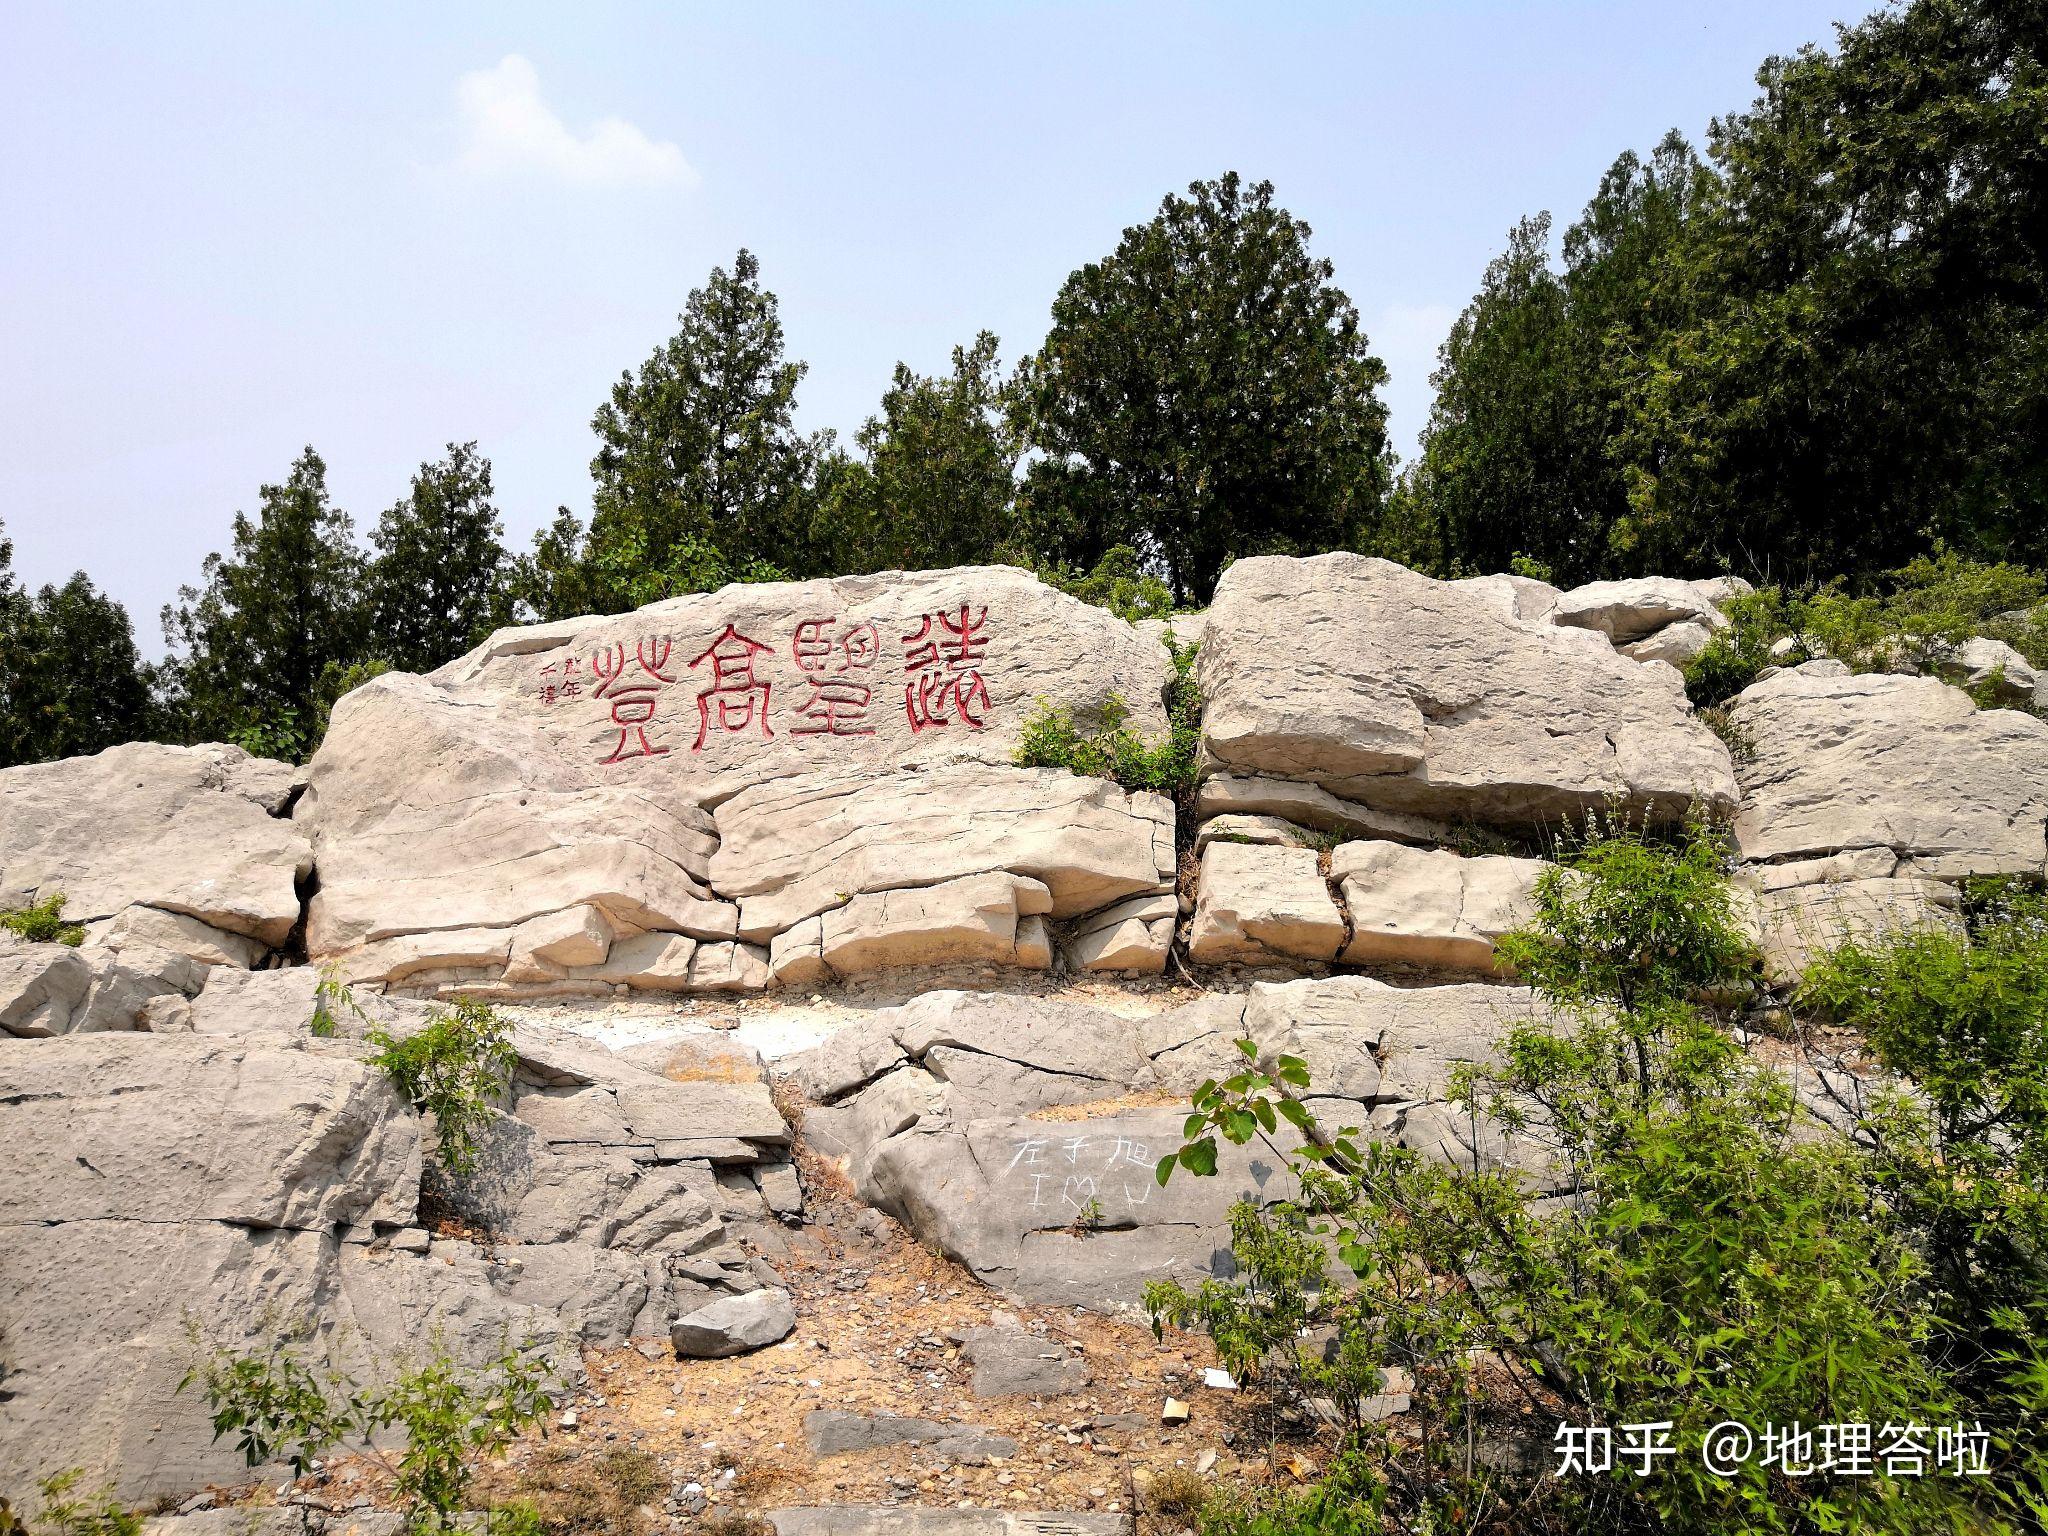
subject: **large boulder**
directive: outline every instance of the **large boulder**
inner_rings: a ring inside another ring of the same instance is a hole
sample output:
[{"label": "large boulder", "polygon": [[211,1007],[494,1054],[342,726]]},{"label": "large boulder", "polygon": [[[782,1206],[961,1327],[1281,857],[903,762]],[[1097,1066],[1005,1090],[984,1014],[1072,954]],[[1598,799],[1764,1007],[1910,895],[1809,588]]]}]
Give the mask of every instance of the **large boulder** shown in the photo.
[{"label": "large boulder", "polygon": [[190,927],[148,921],[149,943],[187,943],[232,961],[283,945],[301,916],[297,884],[312,868],[307,837],[286,817],[295,791],[296,769],[222,745],[185,747],[133,742],[88,756],[0,770],[0,909],[19,907],[62,893],[66,920],[91,925],[123,917],[134,907],[192,919]]},{"label": "large boulder", "polygon": [[1547,866],[1543,860],[1496,855],[1464,857],[1450,850],[1423,850],[1383,841],[1344,843],[1333,851],[1330,867],[1353,931],[1341,958],[1350,963],[1493,973],[1500,968],[1494,954],[1494,940],[1533,918],[1535,885]]},{"label": "large boulder", "polygon": [[1705,584],[1665,578],[1596,581],[1562,593],[1549,615],[1553,624],[1595,630],[1619,647],[1640,641],[1673,624],[1692,623],[1714,630],[1727,624]]},{"label": "large boulder", "polygon": [[1189,934],[1188,955],[1196,963],[1256,962],[1278,956],[1325,961],[1335,959],[1347,939],[1344,918],[1319,867],[1319,855],[1311,848],[1218,840],[1207,843],[1201,855],[1198,899]]},{"label": "large boulder", "polygon": [[1755,745],[1740,773],[1745,796],[1734,829],[1743,858],[1759,864],[1803,860],[1854,850],[1888,850],[1899,859],[1899,872],[1955,881],[1974,874],[2040,873],[2048,863],[2048,723],[2011,710],[1979,710],[1965,693],[1934,678],[1876,674],[1852,675],[1839,662],[1819,661],[1778,672],[1747,688],[1734,703],[1734,717]]},{"label": "large boulder", "polygon": [[[1202,749],[1206,772],[1306,781],[1351,802],[1417,816],[1528,826],[1609,805],[1671,819],[1695,805],[1726,812],[1736,800],[1731,762],[1723,745],[1693,718],[1678,674],[1621,657],[1602,634],[1519,616],[1508,596],[1476,584],[1436,581],[1382,560],[1332,553],[1308,559],[1261,557],[1235,562],[1219,581],[1197,670],[1206,700]],[[1231,809],[1279,809],[1247,803]]]},{"label": "large boulder", "polygon": [[[1172,811],[1166,801],[1064,773],[1011,766],[1025,720],[1041,699],[1088,715],[1120,697],[1140,729],[1163,734],[1167,654],[1128,625],[1010,568],[977,568],[745,586],[670,600],[630,614],[508,629],[427,677],[387,675],[343,699],[315,761],[297,817],[313,837],[320,869],[306,936],[313,957],[348,956],[350,975],[428,992],[451,985],[587,992],[620,985],[684,991],[740,990],[845,971],[972,959],[1045,964],[1051,933],[1035,918],[1074,919],[1172,884]],[[933,898],[860,899],[993,875],[1017,889],[1009,932],[980,886]],[[1050,891],[1050,909],[1036,908],[1030,881]],[[647,934],[677,942],[626,948]]]},{"label": "large boulder", "polygon": [[811,1147],[843,1165],[858,1193],[990,1283],[1030,1300],[1112,1311],[1135,1309],[1148,1279],[1192,1280],[1229,1270],[1229,1208],[1236,1199],[1278,1200],[1294,1193],[1291,1176],[1272,1145],[1224,1146],[1218,1178],[1175,1177],[1162,1189],[1153,1174],[1157,1160],[1181,1145],[1189,1093],[1244,1062],[1235,1041],[1250,1038],[1263,1059],[1285,1052],[1308,1062],[1317,1114],[1462,1165],[1515,1152],[1496,1135],[1474,1144],[1468,1126],[1446,1101],[1458,1063],[1488,1061],[1501,1032],[1536,1006],[1526,990],[1489,984],[1407,989],[1356,976],[1253,987],[1249,993],[1217,994],[1151,1018],[1132,1019],[1084,1005],[1000,994],[933,993],[860,1021],[785,1065],[812,1105],[803,1120]]}]

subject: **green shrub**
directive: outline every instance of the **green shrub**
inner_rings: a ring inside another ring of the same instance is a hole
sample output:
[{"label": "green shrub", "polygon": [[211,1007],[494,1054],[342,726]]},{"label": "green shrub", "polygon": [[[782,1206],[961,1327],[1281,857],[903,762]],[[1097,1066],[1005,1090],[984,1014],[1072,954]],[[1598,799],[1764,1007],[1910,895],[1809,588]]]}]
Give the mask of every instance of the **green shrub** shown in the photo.
[{"label": "green shrub", "polygon": [[369,1061],[387,1073],[415,1107],[435,1117],[437,1162],[452,1175],[464,1175],[474,1170],[477,1154],[477,1131],[487,1122],[508,1085],[517,1057],[509,1038],[509,1028],[491,1007],[477,999],[462,999],[451,1009],[434,1007],[424,1028],[402,1040],[379,1028],[367,1037],[376,1051]]},{"label": "green shrub", "polygon": [[2004,640],[2034,664],[2048,664],[2048,608],[2043,608],[2044,577],[2018,566],[1969,560],[1939,545],[1935,551],[1883,576],[1868,592],[1850,593],[1837,582],[1796,592],[1770,586],[1734,599],[1723,609],[1730,621],[1684,669],[1689,697],[1699,706],[1715,705],[1742,690],[1772,661],[1771,648],[1780,640],[1793,640],[1787,665],[1826,655],[1859,672],[1887,670],[1937,671],[1949,662],[1957,648],[1976,635]]},{"label": "green shrub", "polygon": [[2004,1477],[2048,1503],[2048,1172],[2048,904],[2038,892],[2005,882],[1976,895],[1966,932],[1934,929],[1839,946],[1808,970],[1800,1001],[1859,1032],[1881,1064],[1911,1087],[1879,1094],[1858,1125],[1878,1193],[1923,1257],[1931,1322],[1946,1371],[1967,1400],[1970,1414],[1994,1430],[2010,1458]]},{"label": "green shrub", "polygon": [[80,946],[86,936],[83,925],[64,923],[61,915],[66,902],[65,894],[57,892],[25,908],[0,911],[0,929],[14,933],[31,942],[53,942],[72,947]]},{"label": "green shrub", "polygon": [[1087,573],[1028,561],[1042,581],[1089,604],[1106,609],[1127,622],[1168,617],[1173,612],[1172,594],[1163,580],[1143,570],[1138,552],[1129,545],[1118,545],[1108,549]]},{"label": "green shrub", "polygon": [[[1493,1062],[1453,1074],[1471,1170],[1318,1123],[1302,1101],[1311,1089],[1303,1062],[1284,1056],[1263,1064],[1247,1040],[1245,1070],[1198,1089],[1182,1147],[1160,1162],[1158,1178],[1213,1172],[1224,1144],[1264,1139],[1297,1177],[1298,1197],[1233,1212],[1234,1280],[1147,1289],[1155,1324],[1203,1327],[1246,1382],[1306,1406],[1326,1402],[1400,1529],[1468,1529],[1473,1510],[1515,1510],[1500,1529],[1713,1532],[2020,1530],[2037,1493],[2006,1470],[2026,1464],[2015,1403],[2043,1379],[2037,1356],[2006,1343],[2011,1396],[1983,1415],[2002,1463],[1995,1478],[1781,1477],[1751,1461],[1729,1478],[1709,1474],[1698,1450],[1712,1424],[1957,1423],[1992,1402],[1960,1378],[1931,1297],[1941,1289],[1921,1234],[1885,1197],[1882,1167],[1849,1138],[1807,1132],[1787,1076],[1752,1060],[1695,1000],[1738,993],[1751,965],[1709,828],[1696,825],[1668,846],[1597,820],[1538,884],[1533,921],[1499,946],[1550,1009],[1506,1027]],[[1544,1476],[1468,1453],[1473,1440],[1507,1431],[1552,1468],[1551,1428],[1669,1422],[1676,1452],[1648,1476]],[[1414,1409],[1401,1436],[1362,1422],[1357,1403],[1394,1364],[1412,1374]],[[1531,1204],[1528,1167],[1540,1168],[1551,1199]],[[1364,1483],[1341,1507],[1367,1503]]]},{"label": "green shrub", "polygon": [[[71,1468],[42,1479],[37,1486],[42,1502],[36,1515],[17,1525],[20,1530],[50,1536],[140,1536],[144,1524],[140,1515],[121,1506],[110,1487],[88,1493],[78,1491],[83,1478],[83,1469]],[[5,1499],[0,1499],[0,1532],[5,1530],[10,1519]]]},{"label": "green shrub", "polygon": [[[275,1340],[256,1352],[216,1351],[187,1372],[177,1390],[200,1387],[212,1411],[215,1440],[231,1437],[251,1468],[284,1460],[298,1477],[337,1446],[371,1457],[391,1476],[393,1494],[404,1506],[409,1531],[450,1532],[467,1504],[478,1468],[522,1432],[541,1423],[550,1410],[554,1370],[532,1354],[509,1347],[484,1371],[463,1371],[439,1348],[424,1364],[402,1371],[387,1385],[367,1387],[332,1365],[315,1366],[290,1346]],[[488,1528],[505,1536],[530,1536],[540,1524],[531,1505],[513,1505],[489,1519]],[[384,1430],[402,1429],[405,1446],[395,1454],[377,1441]]]},{"label": "green shrub", "polygon": [[1149,790],[1178,797],[1194,788],[1200,732],[1201,700],[1192,672],[1197,646],[1180,644],[1169,632],[1168,645],[1175,672],[1166,697],[1169,731],[1165,739],[1149,741],[1128,726],[1129,707],[1113,693],[1095,719],[1083,726],[1071,708],[1043,700],[1024,724],[1013,760],[1022,767],[1061,767],[1078,774],[1109,779],[1129,790]]}]

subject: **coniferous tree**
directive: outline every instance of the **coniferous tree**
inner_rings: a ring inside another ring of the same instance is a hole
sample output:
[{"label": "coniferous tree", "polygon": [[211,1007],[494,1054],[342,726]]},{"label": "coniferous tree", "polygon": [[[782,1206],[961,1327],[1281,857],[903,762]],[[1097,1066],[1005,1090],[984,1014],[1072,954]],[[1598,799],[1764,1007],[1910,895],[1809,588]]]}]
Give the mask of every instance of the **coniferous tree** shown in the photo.
[{"label": "coniferous tree", "polygon": [[293,755],[309,752],[335,676],[364,658],[367,624],[364,557],[352,541],[351,519],[330,502],[323,459],[308,446],[281,484],[262,486],[257,517],[235,514],[231,552],[209,554],[203,566],[204,586],[180,588],[180,602],[163,609],[164,635],[172,648],[179,731],[187,740],[240,739],[274,753]]},{"label": "coniferous tree", "polygon": [[1308,254],[1309,227],[1274,203],[1271,183],[1244,184],[1234,172],[1164,201],[1154,220],[1126,230],[1114,254],[1072,273],[1054,303],[1052,327],[1041,350],[1026,362],[1020,383],[1033,460],[1023,496],[1024,538],[1052,560],[1087,569],[1114,545],[1131,545],[1163,569],[1178,600],[1203,600],[1229,558],[1263,552],[1313,552],[1341,546],[1376,517],[1390,480],[1383,364],[1371,354],[1352,302],[1334,283],[1331,263]]},{"label": "coniferous tree", "polygon": [[98,590],[82,570],[61,586],[47,585],[32,594],[17,586],[11,568],[11,545],[0,532],[0,767],[91,753],[148,735],[152,725],[149,670],[139,660],[126,607]]},{"label": "coniferous tree", "polygon": [[1012,391],[999,372],[997,337],[982,331],[970,347],[954,347],[949,376],[919,376],[899,362],[876,415],[854,437],[865,458],[834,457],[822,473],[813,545],[831,570],[846,572],[927,568],[986,562],[1010,536],[1019,446],[1011,421]]},{"label": "coniferous tree", "polygon": [[591,595],[607,610],[630,605],[634,574],[668,569],[693,541],[733,566],[767,558],[791,570],[806,567],[812,473],[830,437],[798,434],[793,422],[795,391],[807,367],[786,359],[776,297],[760,285],[758,259],[742,248],[730,272],[716,267],[704,287],[690,293],[676,333],[644,362],[637,374],[623,374],[592,421],[601,443],[593,463],[594,509],[583,557]]},{"label": "coniferous tree", "polygon": [[493,502],[492,466],[473,443],[449,445],[445,459],[421,465],[406,496],[385,512],[370,537],[375,553],[367,572],[372,616],[368,650],[397,669],[426,672],[463,653],[509,617],[508,575],[499,514]]}]

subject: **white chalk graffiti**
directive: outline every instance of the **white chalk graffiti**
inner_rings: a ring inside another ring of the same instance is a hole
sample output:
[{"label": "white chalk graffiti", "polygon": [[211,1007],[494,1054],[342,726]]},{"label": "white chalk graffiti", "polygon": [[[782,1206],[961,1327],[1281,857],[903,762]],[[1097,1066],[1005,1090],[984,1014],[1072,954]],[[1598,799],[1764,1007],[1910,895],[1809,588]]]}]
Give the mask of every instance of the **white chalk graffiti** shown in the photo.
[{"label": "white chalk graffiti", "polygon": [[[1030,1205],[1035,1208],[1067,1206],[1079,1214],[1093,1202],[1119,1198],[1126,1207],[1146,1205],[1155,1187],[1153,1177],[1154,1159],[1147,1144],[1124,1136],[1082,1135],[1066,1137],[1055,1146],[1051,1138],[1023,1137],[1013,1139],[1013,1154],[1004,1172],[1022,1171],[1031,1183]],[[1061,1162],[1076,1171],[1063,1174],[1056,1195],[1048,1195],[1052,1174],[1045,1170],[1058,1168]],[[1091,1156],[1091,1150],[1107,1146],[1106,1155]]]}]

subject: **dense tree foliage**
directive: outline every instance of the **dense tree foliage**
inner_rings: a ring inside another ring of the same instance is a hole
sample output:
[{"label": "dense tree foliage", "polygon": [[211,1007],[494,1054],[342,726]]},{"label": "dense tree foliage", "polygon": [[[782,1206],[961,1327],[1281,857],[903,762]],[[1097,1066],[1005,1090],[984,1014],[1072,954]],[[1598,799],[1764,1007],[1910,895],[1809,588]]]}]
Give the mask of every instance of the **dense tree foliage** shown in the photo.
[{"label": "dense tree foliage", "polygon": [[807,365],[786,359],[776,297],[760,285],[758,259],[743,248],[729,271],[714,267],[706,286],[689,294],[677,331],[632,374],[623,375],[592,421],[601,446],[592,464],[594,511],[583,559],[601,612],[622,609],[631,601],[620,571],[668,569],[679,548],[694,540],[733,564],[769,557],[790,568],[807,564],[810,501],[817,461],[830,439],[802,436],[792,424],[796,389]]},{"label": "dense tree foliage", "polygon": [[1841,31],[1837,47],[1767,61],[1754,106],[1711,125],[1705,166],[1673,134],[1646,165],[1624,155],[1564,241],[1562,270],[1551,269],[1541,220],[1520,225],[1442,350],[1438,400],[1391,544],[1440,565],[1493,570],[1516,550],[1549,563],[1563,579],[1723,567],[1802,581],[1900,566],[1940,537],[1964,552],[2040,565],[2048,554],[2048,84],[2041,58],[2048,8],[2036,0],[1914,0]]},{"label": "dense tree foliage", "polygon": [[260,724],[277,735],[264,743],[276,749],[303,749],[321,709],[323,676],[361,660],[367,638],[363,597],[367,562],[353,541],[351,519],[330,502],[324,460],[308,446],[282,483],[261,487],[258,515],[235,514],[229,554],[211,553],[202,566],[204,586],[181,588],[179,604],[163,609],[164,631],[174,651],[171,679],[180,729],[191,739],[224,739]]},{"label": "dense tree foliage", "polygon": [[1000,375],[997,337],[982,331],[970,347],[955,347],[949,376],[925,377],[898,363],[878,415],[869,419],[854,438],[865,459],[835,455],[822,474],[814,544],[826,570],[844,572],[923,568],[986,562],[1010,536],[1016,466],[1022,450],[1011,421],[1014,390]]},{"label": "dense tree foliage", "polygon": [[1270,182],[1246,185],[1233,173],[1166,199],[1152,221],[1127,229],[1114,253],[1071,274],[1054,302],[1051,329],[1041,350],[1025,362],[1019,385],[1033,459],[1023,494],[1023,536],[1031,546],[1053,560],[1087,568],[1115,545],[1130,544],[1158,564],[1178,600],[1204,600],[1229,559],[1251,553],[1312,552],[1343,546],[1377,515],[1389,478],[1383,364],[1371,354],[1352,302],[1334,283],[1331,263],[1308,254],[1310,228],[1275,203]]},{"label": "dense tree foliage", "polygon": [[425,672],[461,654],[510,617],[508,578],[500,517],[493,500],[492,466],[473,443],[449,445],[446,459],[421,465],[406,497],[387,510],[370,536],[376,554],[369,567],[370,648],[378,658],[401,670]]},{"label": "dense tree foliage", "polygon": [[75,573],[63,586],[47,585],[32,593],[19,588],[11,569],[11,544],[0,529],[0,767],[88,753],[148,734],[152,723],[148,673],[139,660],[127,612],[118,602],[100,593],[84,572]]}]

